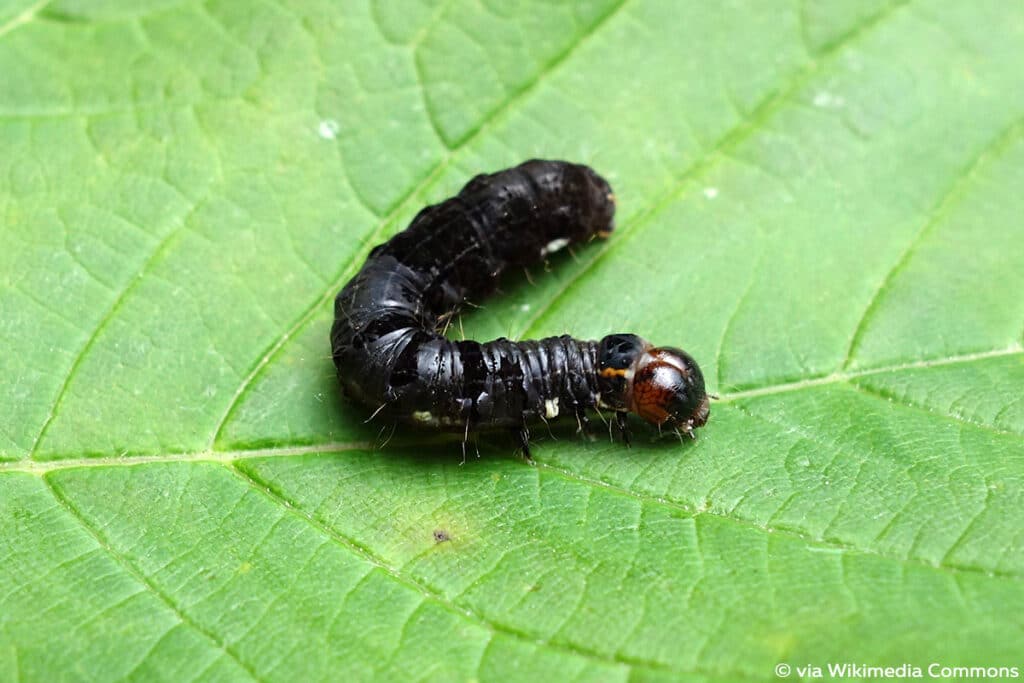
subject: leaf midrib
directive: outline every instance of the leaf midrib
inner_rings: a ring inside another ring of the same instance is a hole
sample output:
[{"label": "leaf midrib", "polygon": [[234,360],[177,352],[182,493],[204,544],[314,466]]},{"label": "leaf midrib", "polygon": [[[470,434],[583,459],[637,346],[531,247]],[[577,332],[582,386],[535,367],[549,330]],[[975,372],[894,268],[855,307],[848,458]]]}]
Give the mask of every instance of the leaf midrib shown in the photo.
[{"label": "leaf midrib", "polygon": [[[105,456],[35,460],[26,459],[0,462],[0,472],[22,472],[40,474],[57,470],[90,467],[128,466],[147,463],[199,462],[206,461],[230,463],[242,459],[297,456],[323,452],[340,452],[352,450],[372,450],[375,446],[372,442],[360,441],[343,442],[332,441],[301,445],[284,445],[266,448],[236,449],[216,449],[121,456]],[[1008,347],[960,355],[914,361],[849,372],[836,372],[828,375],[769,385],[720,395],[719,401],[727,403],[763,396],[799,391],[810,388],[848,383],[860,378],[904,371],[947,366],[1016,355],[1024,353],[1024,346],[1015,344]],[[892,402],[908,408],[922,409],[919,405],[894,396]],[[967,425],[995,432],[989,425],[965,421]],[[400,444],[404,442],[400,439],[393,443]]]},{"label": "leaf midrib", "polygon": [[[718,510],[697,510],[684,502],[635,491],[583,475],[549,463],[537,461],[538,470],[595,489],[600,489],[647,504],[684,512],[695,520],[701,516],[720,519],[765,533],[798,540],[808,546],[831,552],[870,556],[904,565],[911,565],[948,574],[955,580],[958,575],[964,573],[1002,580],[1024,581],[1024,574],[942,562],[935,563],[823,538],[791,528],[762,524]],[[251,482],[251,477],[238,466],[244,461],[265,458],[294,457],[317,454],[329,455],[349,451],[371,450],[374,445],[366,442],[348,442],[230,451],[210,451],[115,458],[94,458],[0,463],[0,477],[5,472],[40,475],[51,489],[50,473],[83,468],[141,466],[159,463],[217,463]],[[1024,348],[1015,346],[1009,348],[842,374],[838,373],[818,380],[807,380],[725,396],[721,400],[731,402],[756,395],[797,391],[811,387],[848,383],[858,377],[918,368],[941,366],[1020,354]],[[268,495],[286,510],[301,510],[301,505],[284,497],[280,492],[267,493],[267,486],[255,485],[255,489]],[[375,562],[398,577],[402,570],[391,567],[381,557]],[[653,663],[620,661],[632,665],[657,666]],[[299,515],[319,528],[313,518]],[[769,421],[772,426],[781,429],[780,425]]]},{"label": "leaf midrib", "polygon": [[[745,671],[716,671],[693,667],[683,669],[661,662],[608,654],[576,644],[535,637],[514,627],[493,621],[456,600],[450,599],[420,580],[407,575],[403,568],[394,567],[375,552],[317,519],[297,501],[289,498],[270,482],[258,480],[238,465],[243,456],[231,459],[209,458],[205,460],[216,460],[247,486],[283,510],[313,528],[317,533],[385,573],[392,580],[416,591],[444,609],[493,633],[499,633],[519,641],[614,666],[643,667],[675,673],[699,673],[718,676],[738,676],[759,680],[755,675]],[[659,506],[685,512],[695,520],[701,516],[722,519],[763,533],[799,539],[809,546],[846,555],[864,555],[948,574],[955,583],[960,573],[981,574],[990,580],[1023,581],[1024,575],[977,568],[931,563],[813,538],[789,529],[777,529],[709,510],[697,512],[680,503],[640,493],[587,477],[547,463],[537,462],[538,471],[636,500],[643,504]],[[258,681],[258,675],[217,634],[204,628],[151,582],[148,577],[108,544],[101,535],[53,485],[47,472],[41,477],[62,510],[95,539],[101,549],[120,565],[122,569],[168,606],[185,625],[196,630],[222,650]],[[253,452],[247,457],[267,457]]]},{"label": "leaf midrib", "polygon": [[[445,159],[425,176],[424,180],[398,201],[396,207],[381,220],[353,259],[344,268],[338,282],[301,315],[295,324],[260,355],[255,365],[239,386],[215,429],[207,451],[134,456],[124,458],[108,457],[67,459],[41,462],[31,461],[0,464],[0,476],[6,471],[39,474],[60,503],[61,497],[51,483],[50,472],[87,467],[131,466],[155,463],[216,462],[231,470],[256,491],[266,496],[276,505],[296,515],[326,537],[385,572],[396,582],[418,589],[427,599],[435,600],[454,613],[496,633],[504,634],[526,643],[568,652],[604,664],[660,668],[675,673],[691,672],[719,676],[739,676],[759,680],[764,678],[741,671],[708,671],[696,667],[676,668],[657,662],[635,661],[558,643],[539,641],[528,634],[494,623],[436,592],[426,584],[404,575],[405,568],[394,569],[372,552],[321,522],[303,509],[290,509],[298,506],[282,494],[269,492],[261,481],[253,478],[239,468],[239,462],[250,459],[272,457],[290,457],[321,453],[325,454],[372,448],[372,444],[360,442],[317,444],[306,446],[283,446],[275,448],[226,451],[215,450],[220,433],[254,381],[295,335],[307,325],[354,267],[358,265],[369,244],[393,225],[395,218],[421,193],[438,179],[461,148],[467,145],[504,112],[509,110],[524,92],[520,91],[483,119],[483,123],[465,139],[449,151]],[[634,491],[575,473],[571,470],[541,462],[537,466],[544,471],[590,487],[629,497],[650,505],[662,505],[687,512],[694,518],[703,515],[720,518],[765,532],[798,538],[809,544],[817,544],[844,553],[869,555],[906,564],[920,565],[925,568],[953,572],[954,583],[957,572],[983,572],[987,577],[1017,581],[1024,578],[1021,574],[996,572],[970,567],[931,563],[881,553],[815,538],[791,530],[774,528],[731,516],[728,512],[696,511],[684,504]],[[1007,348],[932,360],[922,360],[853,372],[840,371],[828,375],[746,389],[722,395],[726,402],[823,386],[845,383],[860,377],[916,368],[922,368],[1020,354],[1024,349],[1018,344]],[[700,175],[700,168],[685,171],[677,186],[652,201],[652,208],[637,217],[629,234],[640,233],[643,224],[672,200],[688,182],[687,176]],[[149,584],[144,575],[140,578],[116,553],[104,544],[101,537],[92,531],[102,550],[112,556],[127,572],[159,595],[159,591]],[[566,292],[564,288],[544,305],[531,320],[531,326]],[[64,510],[89,531],[91,527],[71,505],[64,501]],[[585,265],[580,274],[587,271],[605,252],[601,251]],[[187,626],[194,627],[174,605],[168,604]],[[892,5],[876,16],[883,18],[899,5]],[[561,58],[566,58],[578,47],[579,42],[569,48]],[[873,16],[861,25],[860,30],[877,21]],[[543,77],[542,73],[526,89],[533,89]],[[857,327],[863,324],[871,308],[870,303]],[[725,149],[710,150],[705,161]],[[769,104],[778,97],[786,98],[786,94],[766,97]],[[742,129],[761,107],[736,128]],[[488,648],[484,648],[477,666],[478,671]],[[0,36],[9,29],[9,22],[0,28]],[[43,0],[35,5],[36,10],[47,4],[48,0]],[[617,9],[602,17],[601,22],[616,13]],[[56,412],[59,400],[51,409],[51,418]],[[747,135],[758,132],[755,123]],[[847,37],[843,35],[837,42],[844,45]],[[78,360],[87,353],[88,345],[80,353]],[[921,239],[919,233],[908,248]],[[904,401],[900,405],[920,408]],[[557,68],[555,63],[541,70]],[[216,645],[218,641],[215,633],[211,639]],[[254,672],[239,662],[255,678]],[[221,643],[221,649],[231,655]],[[65,379],[65,386],[70,380],[70,376]],[[567,288],[578,278],[573,278]],[[856,339],[851,339],[851,349]]]}]

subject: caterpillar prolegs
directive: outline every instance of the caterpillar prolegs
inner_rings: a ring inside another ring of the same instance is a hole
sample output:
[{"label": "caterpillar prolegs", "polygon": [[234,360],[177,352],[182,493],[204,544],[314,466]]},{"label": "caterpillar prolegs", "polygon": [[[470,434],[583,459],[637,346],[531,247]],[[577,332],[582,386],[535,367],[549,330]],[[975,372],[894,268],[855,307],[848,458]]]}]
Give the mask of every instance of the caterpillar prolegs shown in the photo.
[{"label": "caterpillar prolegs", "polygon": [[611,234],[616,201],[607,182],[588,167],[561,161],[530,160],[516,167],[473,178],[456,196],[421,210],[406,229],[372,250],[361,271],[337,294],[331,338],[333,358],[345,394],[401,423],[465,432],[498,428],[511,428],[529,458],[528,424],[572,415],[583,429],[589,411],[612,410],[625,441],[629,441],[626,413],[633,412],[649,422],[691,435],[708,420],[709,404],[700,368],[688,354],[674,347],[656,347],[634,334],[612,334],[598,341],[583,341],[567,336],[516,342],[503,338],[488,342],[447,340],[439,330],[469,297],[476,301],[494,291],[503,272],[513,266],[530,266],[563,247]]}]

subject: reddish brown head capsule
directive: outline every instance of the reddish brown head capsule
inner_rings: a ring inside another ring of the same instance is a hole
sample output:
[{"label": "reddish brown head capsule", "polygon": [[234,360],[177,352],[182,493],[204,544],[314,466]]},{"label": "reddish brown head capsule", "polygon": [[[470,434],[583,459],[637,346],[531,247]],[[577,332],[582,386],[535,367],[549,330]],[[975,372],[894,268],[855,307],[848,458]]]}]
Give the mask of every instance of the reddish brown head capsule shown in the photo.
[{"label": "reddish brown head capsule", "polygon": [[675,427],[688,432],[705,424],[709,415],[709,401],[705,392],[703,376],[693,358],[680,349],[669,347],[660,347],[647,350],[641,357],[633,382],[630,410],[653,424]]},{"label": "reddish brown head capsule", "polygon": [[702,374],[694,359],[682,350],[671,347],[654,347],[644,340],[634,335],[612,335],[602,340],[599,352],[599,384],[601,388],[600,401],[602,405],[616,410],[633,412],[654,425],[671,427],[689,433],[706,423],[710,410]]}]

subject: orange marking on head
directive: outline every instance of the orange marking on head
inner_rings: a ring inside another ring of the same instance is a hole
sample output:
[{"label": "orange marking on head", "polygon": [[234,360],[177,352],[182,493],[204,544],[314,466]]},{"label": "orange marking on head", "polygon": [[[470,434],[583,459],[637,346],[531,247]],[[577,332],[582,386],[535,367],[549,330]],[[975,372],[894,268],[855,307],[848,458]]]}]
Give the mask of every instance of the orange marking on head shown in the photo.
[{"label": "orange marking on head", "polygon": [[600,375],[603,377],[626,377],[627,369],[606,368],[600,371]]}]

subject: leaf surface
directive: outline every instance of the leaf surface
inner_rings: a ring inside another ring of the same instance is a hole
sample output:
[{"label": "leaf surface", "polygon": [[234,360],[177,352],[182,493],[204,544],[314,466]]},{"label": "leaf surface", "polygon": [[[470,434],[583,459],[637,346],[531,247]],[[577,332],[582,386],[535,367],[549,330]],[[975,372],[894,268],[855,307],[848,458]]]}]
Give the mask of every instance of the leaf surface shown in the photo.
[{"label": "leaf surface", "polygon": [[[298,680],[362,678],[453,680],[774,680],[776,662],[1018,666],[1024,598],[1024,257],[1019,216],[1024,215],[1024,12],[1010,2],[739,2],[720,6],[635,0],[570,3],[89,2],[0,3],[0,377],[0,680]],[[452,194],[470,177],[536,156],[586,161],[611,180],[619,201],[616,235],[509,283],[449,334],[489,338],[630,331],[692,352],[720,397],[697,441],[681,444],[642,432],[633,448],[559,432],[536,436],[534,468],[511,455],[510,441],[488,437],[463,465],[459,443],[400,433],[382,451],[379,427],[339,399],[327,342],[332,298],[376,243],[404,227],[421,206]]]}]

